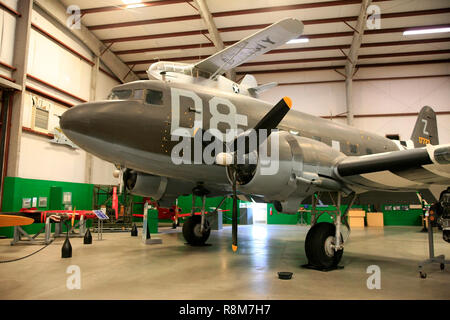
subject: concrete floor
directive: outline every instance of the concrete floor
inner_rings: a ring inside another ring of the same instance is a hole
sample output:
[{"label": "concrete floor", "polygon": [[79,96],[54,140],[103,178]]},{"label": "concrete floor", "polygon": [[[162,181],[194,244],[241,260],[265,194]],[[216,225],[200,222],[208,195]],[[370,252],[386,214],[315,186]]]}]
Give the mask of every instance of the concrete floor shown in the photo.
[{"label": "concrete floor", "polygon": [[[209,246],[193,247],[186,245],[179,228],[175,231],[161,227],[158,237],[163,239],[163,245],[144,245],[140,238],[132,237],[127,233],[104,234],[102,241],[96,241],[97,235],[93,233],[94,243],[88,246],[82,244],[82,239],[72,239],[73,257],[69,259],[60,259],[63,239],[59,239],[42,251],[24,260],[0,265],[0,299],[450,299],[450,265],[443,273],[437,265],[427,267],[428,279],[420,279],[417,270],[417,263],[427,257],[428,251],[426,233],[420,233],[420,227],[386,227],[382,229],[366,228],[362,230],[353,230],[341,263],[346,268],[328,273],[300,268],[307,261],[303,250],[307,227],[299,226],[256,225],[239,227],[240,244],[238,253],[231,252],[231,227],[227,226],[221,231],[213,231],[209,240]],[[10,240],[0,240],[0,261],[22,256],[37,250],[38,246],[9,246]],[[67,276],[66,270],[69,265],[78,265],[81,269],[81,290],[67,290],[66,285]],[[370,275],[365,272],[369,265],[378,265],[381,269],[381,290],[369,290],[365,284]],[[450,245],[443,241],[440,232],[435,234],[436,254],[446,254],[450,259]],[[295,272],[291,281],[278,280],[277,271]]]}]

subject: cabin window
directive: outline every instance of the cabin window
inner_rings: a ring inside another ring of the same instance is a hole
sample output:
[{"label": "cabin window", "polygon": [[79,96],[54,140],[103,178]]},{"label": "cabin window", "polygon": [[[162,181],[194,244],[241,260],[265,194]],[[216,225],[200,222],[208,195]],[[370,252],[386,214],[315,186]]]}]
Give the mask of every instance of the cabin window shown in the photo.
[{"label": "cabin window", "polygon": [[123,100],[128,99],[130,98],[132,94],[132,90],[128,90],[128,89],[126,90],[113,90],[109,96],[108,95],[108,100]]},{"label": "cabin window", "polygon": [[163,99],[162,101],[163,95],[164,94],[160,91],[154,90],[147,90],[146,99],[146,103],[148,104],[159,105],[163,105]]},{"label": "cabin window", "polygon": [[350,149],[350,152],[354,154],[357,154],[358,152],[358,146],[353,144],[351,144],[349,145]]}]

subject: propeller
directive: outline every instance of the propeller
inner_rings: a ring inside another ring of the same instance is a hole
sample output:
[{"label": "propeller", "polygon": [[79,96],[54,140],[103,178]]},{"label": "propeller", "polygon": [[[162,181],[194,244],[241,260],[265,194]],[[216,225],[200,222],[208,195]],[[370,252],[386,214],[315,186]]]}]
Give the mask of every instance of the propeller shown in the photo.
[{"label": "propeller", "polygon": [[[248,137],[249,131],[246,132],[235,139],[233,143],[234,145],[234,152],[226,153],[220,153],[216,158],[216,163],[227,167],[231,181],[232,189],[232,197],[233,201],[232,212],[232,248],[233,252],[236,252],[238,248],[238,223],[237,200],[237,184],[239,179],[238,174],[244,174],[252,167],[246,164],[237,164],[236,158],[238,142],[239,139],[244,139],[245,155],[258,150],[252,149],[251,148]],[[253,129],[258,133],[261,130],[267,130],[267,134],[264,140],[260,140],[259,134],[257,134],[257,149],[269,136],[274,128],[275,129],[289,111],[292,105],[292,100],[288,97],[284,97],[257,123]],[[256,171],[256,166],[251,169]]]}]

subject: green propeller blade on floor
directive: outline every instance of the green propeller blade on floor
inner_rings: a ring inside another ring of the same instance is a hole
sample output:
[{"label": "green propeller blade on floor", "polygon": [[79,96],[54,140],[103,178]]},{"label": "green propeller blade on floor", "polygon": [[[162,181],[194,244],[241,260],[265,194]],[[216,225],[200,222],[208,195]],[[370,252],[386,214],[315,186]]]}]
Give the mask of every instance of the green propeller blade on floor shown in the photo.
[{"label": "green propeller blade on floor", "polygon": [[[271,133],[272,130],[276,128],[291,108],[292,104],[292,100],[288,97],[284,97],[259,121],[253,129],[256,131],[264,129],[268,131],[266,138],[267,139]],[[237,172],[236,165],[233,164],[234,160],[234,154],[222,154],[218,162],[216,157],[216,163],[227,166],[234,166],[236,170],[232,170],[232,175],[231,180],[233,196],[232,221],[232,248],[233,252],[236,252],[238,248],[238,223],[237,200]],[[256,150],[249,150],[249,146],[246,142],[245,149],[248,153],[255,151]],[[265,140],[260,141],[258,136],[258,141],[257,146],[261,145]],[[234,140],[235,146],[236,146],[238,138],[246,138],[241,136]]]}]

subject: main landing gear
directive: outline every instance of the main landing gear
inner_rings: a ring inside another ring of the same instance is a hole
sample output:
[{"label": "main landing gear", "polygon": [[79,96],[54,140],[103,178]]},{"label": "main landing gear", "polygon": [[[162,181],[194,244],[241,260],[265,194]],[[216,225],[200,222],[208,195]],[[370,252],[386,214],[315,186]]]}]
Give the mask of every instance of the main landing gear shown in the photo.
[{"label": "main landing gear", "polygon": [[325,212],[316,213],[316,207],[320,192],[313,195],[311,217],[311,227],[306,237],[305,244],[305,252],[308,260],[308,264],[304,265],[304,267],[323,271],[327,271],[337,269],[343,254],[344,248],[344,240],[342,234],[342,225],[346,226],[350,233],[350,228],[347,222],[347,215],[356,198],[356,194],[352,191],[349,204],[344,212],[340,211],[342,193],[337,191],[337,203],[335,202],[331,192],[329,194],[337,210],[333,212],[326,212],[333,218],[334,223],[323,222],[317,223],[318,218]]},{"label": "main landing gear", "polygon": [[[211,230],[210,225],[208,221],[205,216],[206,195],[210,192],[200,184],[193,189],[192,200],[192,204],[191,215],[183,225],[182,229],[183,235],[186,241],[191,245],[198,246],[202,245],[206,242],[210,235]],[[196,196],[202,197],[201,215],[195,215],[195,202]]]}]

